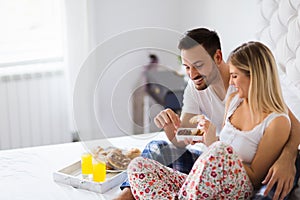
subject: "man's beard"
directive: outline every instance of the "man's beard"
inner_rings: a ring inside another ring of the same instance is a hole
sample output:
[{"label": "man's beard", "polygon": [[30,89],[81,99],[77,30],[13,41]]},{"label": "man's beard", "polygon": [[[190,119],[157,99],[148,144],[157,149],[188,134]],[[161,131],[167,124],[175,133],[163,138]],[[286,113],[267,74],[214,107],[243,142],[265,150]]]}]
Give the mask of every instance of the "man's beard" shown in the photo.
[{"label": "man's beard", "polygon": [[200,85],[198,85],[194,83],[195,89],[199,90],[199,91],[207,89],[208,87],[207,81],[205,77],[203,77],[203,83]]}]

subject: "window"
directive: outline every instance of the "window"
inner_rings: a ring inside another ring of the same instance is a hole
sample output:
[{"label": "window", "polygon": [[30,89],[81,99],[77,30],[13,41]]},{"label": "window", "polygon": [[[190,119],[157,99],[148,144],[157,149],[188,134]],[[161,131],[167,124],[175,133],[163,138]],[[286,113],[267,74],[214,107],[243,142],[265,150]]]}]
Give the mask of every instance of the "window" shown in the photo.
[{"label": "window", "polygon": [[52,62],[63,61],[63,50],[62,11],[62,0],[0,0],[0,22],[1,26],[0,37],[0,67],[5,67],[10,66]]}]

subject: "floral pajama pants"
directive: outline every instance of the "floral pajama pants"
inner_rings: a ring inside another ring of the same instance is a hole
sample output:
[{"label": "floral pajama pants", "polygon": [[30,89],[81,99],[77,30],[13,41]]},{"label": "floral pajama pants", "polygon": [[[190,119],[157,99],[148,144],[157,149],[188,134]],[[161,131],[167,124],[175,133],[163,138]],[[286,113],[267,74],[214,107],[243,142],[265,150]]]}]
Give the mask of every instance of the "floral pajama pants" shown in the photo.
[{"label": "floral pajama pants", "polygon": [[251,199],[253,188],[249,178],[246,173],[238,156],[231,147],[221,142],[217,142],[212,145],[204,152],[200,156],[195,163],[192,169],[188,175],[172,169],[165,166],[156,161],[146,158],[138,157],[131,162],[128,168],[128,176],[133,196],[137,199],[210,199]]}]

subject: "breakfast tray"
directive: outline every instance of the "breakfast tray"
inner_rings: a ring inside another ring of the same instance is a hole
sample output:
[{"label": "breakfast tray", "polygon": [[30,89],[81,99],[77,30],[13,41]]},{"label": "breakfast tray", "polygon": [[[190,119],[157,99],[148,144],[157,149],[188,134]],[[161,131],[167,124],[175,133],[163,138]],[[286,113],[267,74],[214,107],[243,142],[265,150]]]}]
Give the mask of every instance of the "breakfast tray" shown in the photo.
[{"label": "breakfast tray", "polygon": [[85,179],[82,177],[81,170],[81,162],[79,161],[66,167],[58,171],[53,173],[53,177],[55,181],[61,183],[69,185],[79,189],[83,189],[99,193],[104,193],[109,190],[121,184],[127,177],[126,173],[125,171],[119,172],[107,172],[106,177],[106,181],[104,182],[95,182],[89,179]]}]

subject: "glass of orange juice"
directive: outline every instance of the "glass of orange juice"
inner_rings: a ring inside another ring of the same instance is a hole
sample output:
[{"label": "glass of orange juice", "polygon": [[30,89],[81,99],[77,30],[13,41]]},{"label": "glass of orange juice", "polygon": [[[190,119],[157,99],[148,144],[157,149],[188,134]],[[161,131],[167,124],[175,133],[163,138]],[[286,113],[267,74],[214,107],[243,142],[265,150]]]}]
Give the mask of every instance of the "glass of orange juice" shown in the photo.
[{"label": "glass of orange juice", "polygon": [[98,182],[104,182],[106,178],[106,166],[105,157],[103,156],[98,156],[93,162],[93,181]]},{"label": "glass of orange juice", "polygon": [[88,178],[89,176],[89,175],[93,173],[93,169],[92,156],[90,153],[84,153],[83,155],[82,153],[81,160],[81,171],[83,178]]}]

